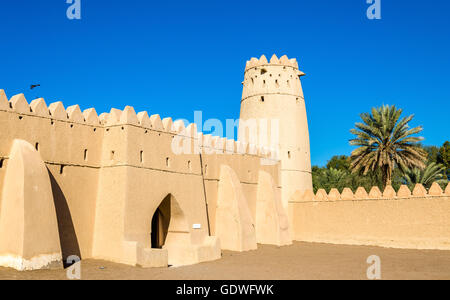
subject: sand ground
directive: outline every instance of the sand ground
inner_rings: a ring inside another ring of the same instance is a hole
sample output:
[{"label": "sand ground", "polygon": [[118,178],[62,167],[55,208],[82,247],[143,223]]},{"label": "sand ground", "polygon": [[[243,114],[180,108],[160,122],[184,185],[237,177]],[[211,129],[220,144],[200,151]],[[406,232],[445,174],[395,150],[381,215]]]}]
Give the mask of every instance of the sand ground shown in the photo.
[{"label": "sand ground", "polygon": [[[382,279],[450,279],[450,251],[389,249],[374,247],[303,243],[295,242],[292,246],[282,247],[259,245],[259,249],[255,251],[240,253],[225,251],[221,260],[183,267],[176,267],[157,269],[145,269],[96,260],[84,260],[81,264],[82,279],[92,279],[97,280],[110,279],[129,280],[136,279],[161,280],[165,279],[174,280],[274,280],[303,279],[367,279],[366,273],[369,266],[366,261],[369,256],[376,255],[380,257],[381,261]],[[47,270],[28,272],[19,272],[10,269],[0,268],[0,279],[67,279],[66,270]]]}]

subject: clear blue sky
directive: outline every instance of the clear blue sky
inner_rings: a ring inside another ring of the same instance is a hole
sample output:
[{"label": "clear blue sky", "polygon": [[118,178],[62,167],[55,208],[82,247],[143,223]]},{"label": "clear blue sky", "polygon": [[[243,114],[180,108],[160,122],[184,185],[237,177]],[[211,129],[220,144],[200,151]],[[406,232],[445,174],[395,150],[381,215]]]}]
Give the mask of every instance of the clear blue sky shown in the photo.
[{"label": "clear blue sky", "polygon": [[[225,1],[202,1],[82,0],[82,20],[67,20],[65,0],[40,1],[18,0],[11,1],[1,0],[0,5],[0,88],[5,89],[8,97],[24,91],[28,101],[43,96],[47,103],[63,101],[66,107],[78,103],[82,109],[95,107],[99,113],[131,104],[138,111],[144,110],[166,117],[193,119],[193,110],[202,110],[205,118],[238,119],[245,62],[253,56],[278,54],[298,58],[301,70],[308,75],[302,79],[308,110],[313,164],[323,165],[333,155],[351,153],[349,130],[359,118],[359,114],[381,104],[395,104],[404,109],[406,114],[416,114],[413,125],[423,125],[426,145],[441,145],[449,139],[450,85],[450,1],[382,0],[382,20],[367,20],[365,0]],[[31,83],[40,83],[43,87],[30,91]]]}]

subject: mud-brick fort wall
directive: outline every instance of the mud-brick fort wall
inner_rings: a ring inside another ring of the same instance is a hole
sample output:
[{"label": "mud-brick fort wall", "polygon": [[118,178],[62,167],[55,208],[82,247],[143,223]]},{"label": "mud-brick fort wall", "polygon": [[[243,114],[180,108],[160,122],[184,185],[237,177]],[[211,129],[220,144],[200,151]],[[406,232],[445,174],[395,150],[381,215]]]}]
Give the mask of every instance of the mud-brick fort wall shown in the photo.
[{"label": "mud-brick fort wall", "polygon": [[[149,116],[147,112],[136,113],[132,107],[126,107],[123,111],[113,108],[110,113],[98,116],[93,108],[82,112],[77,105],[64,109],[62,102],[54,103],[47,107],[44,99],[36,99],[29,105],[22,94],[14,96],[8,101],[4,92],[0,89],[0,162],[0,190],[10,183],[5,180],[11,148],[16,140],[26,141],[33,146],[47,167],[56,209],[59,237],[63,260],[72,254],[84,258],[100,258],[127,264],[147,266],[163,266],[169,264],[187,264],[220,258],[220,249],[241,250],[255,249],[257,242],[280,244],[290,243],[286,215],[280,205],[273,208],[275,201],[281,205],[280,165],[278,161],[271,158],[272,154],[264,148],[198,133],[194,123],[185,128],[183,121],[173,122],[171,117],[163,120],[157,115]],[[163,249],[155,249],[151,236],[152,216],[167,198],[170,213],[170,225]],[[266,217],[272,214],[275,219],[268,223]],[[175,151],[174,145],[181,145]]]},{"label": "mud-brick fort wall", "polygon": [[437,249],[450,250],[450,183],[444,192],[438,184],[434,183],[428,191],[421,185],[416,185],[412,192],[407,186],[402,186],[397,193],[390,185],[383,193],[375,186],[368,194],[363,187],[358,188],[355,194],[348,188],[344,189],[342,193],[333,188],[328,195],[324,190],[320,190],[314,195],[311,190],[304,193],[298,193],[291,198],[290,207],[295,215],[294,224],[295,239],[304,241],[326,243],[364,245],[373,245],[387,247],[421,249]]}]

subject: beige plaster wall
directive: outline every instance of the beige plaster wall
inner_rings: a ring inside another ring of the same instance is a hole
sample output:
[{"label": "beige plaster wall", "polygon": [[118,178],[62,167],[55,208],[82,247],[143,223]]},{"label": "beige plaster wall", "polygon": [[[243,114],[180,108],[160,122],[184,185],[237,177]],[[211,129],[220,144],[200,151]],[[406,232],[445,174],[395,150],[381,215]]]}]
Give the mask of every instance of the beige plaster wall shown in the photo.
[{"label": "beige plaster wall", "polygon": [[373,245],[387,247],[423,249],[450,249],[450,184],[445,193],[436,183],[428,192],[420,185],[416,186],[413,193],[405,186],[397,193],[389,186],[383,194],[375,187],[368,194],[363,188],[359,188],[355,195],[347,188],[341,195],[335,188],[327,195],[325,191],[321,190],[315,195],[310,191],[299,193],[292,197],[289,204],[295,217],[293,223],[295,235],[295,240],[312,242],[363,245]]},{"label": "beige plaster wall", "polygon": [[[127,107],[123,110],[114,109],[98,116],[94,109],[85,110],[83,114],[77,105],[65,109],[60,101],[47,106],[43,99],[37,99],[28,104],[23,95],[17,95],[8,100],[0,89],[0,141],[0,158],[2,163],[0,170],[0,189],[3,185],[13,139],[20,139],[28,142],[36,148],[48,171],[56,213],[63,259],[75,254],[83,258],[101,258],[123,263],[148,267],[158,267],[170,264],[189,264],[220,258],[220,241],[215,236],[215,220],[221,168],[227,165],[239,183],[228,192],[241,189],[243,203],[249,209],[251,221],[255,220],[258,184],[258,171],[264,170],[273,177],[275,188],[279,190],[279,161],[271,161],[268,150],[226,139],[198,134],[195,125],[186,126],[180,121],[174,122],[169,118],[163,120],[157,115],[149,116],[147,112],[136,113],[132,107]],[[181,231],[179,224],[170,229],[166,244],[163,249],[152,249],[150,238],[152,216],[167,195],[173,198],[174,215],[179,216],[172,223],[183,224]],[[181,145],[181,154],[174,150],[174,144]],[[262,159],[272,162],[267,166],[260,163]]]}]

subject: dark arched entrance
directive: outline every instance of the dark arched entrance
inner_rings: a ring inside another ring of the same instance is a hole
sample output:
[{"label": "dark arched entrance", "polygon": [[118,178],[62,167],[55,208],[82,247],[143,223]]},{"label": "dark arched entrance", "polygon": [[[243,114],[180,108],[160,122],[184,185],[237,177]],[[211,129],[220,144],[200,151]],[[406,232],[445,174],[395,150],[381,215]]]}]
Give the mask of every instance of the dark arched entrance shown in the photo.
[{"label": "dark arched entrance", "polygon": [[151,230],[151,242],[152,248],[161,249],[164,245],[168,234],[171,216],[171,195],[167,195],[156,210],[154,214],[152,219]]}]

